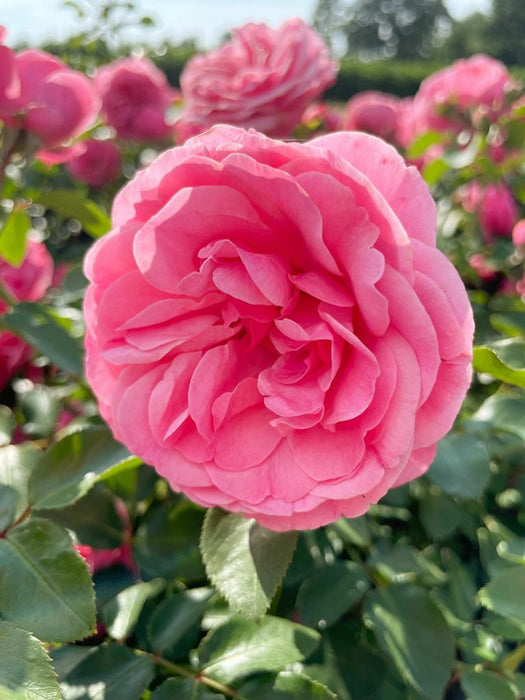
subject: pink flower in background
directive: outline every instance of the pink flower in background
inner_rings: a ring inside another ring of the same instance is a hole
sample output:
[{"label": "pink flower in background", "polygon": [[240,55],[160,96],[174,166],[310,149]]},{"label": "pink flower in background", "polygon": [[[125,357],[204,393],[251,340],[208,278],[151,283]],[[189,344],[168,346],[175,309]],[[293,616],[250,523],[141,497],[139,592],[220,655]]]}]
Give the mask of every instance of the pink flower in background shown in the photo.
[{"label": "pink flower in background", "polygon": [[170,128],[166,120],[166,112],[178,94],[168,86],[165,74],[155,66],[152,61],[146,58],[125,58],[99,68],[94,78],[95,86],[102,100],[102,109],[106,123],[114,128],[120,138],[138,142],[163,139],[169,134]]},{"label": "pink flower in background", "polygon": [[201,132],[219,122],[255,128],[272,136],[290,136],[293,129],[299,122],[306,107],[326,88],[335,81],[338,65],[331,58],[321,38],[300,19],[291,19],[275,30],[263,24],[248,24],[234,31],[233,39],[217,50],[191,59],[187,64],[181,77],[181,87],[184,100],[184,107],[179,133],[184,137]]},{"label": "pink flower in background", "polygon": [[256,518],[262,525],[278,530],[315,528],[343,515],[359,516],[391,488],[423,474],[434,456],[435,444],[451,427],[469,385],[473,319],[464,287],[449,260],[435,246],[436,207],[417,169],[407,167],[394,148],[379,139],[359,132],[339,132],[303,144],[274,141],[256,132],[221,125],[160,156],[125,187],[113,204],[113,231],[93,245],[84,267],[90,282],[85,303],[88,380],[116,437],[163,475],[173,487],[205,506],[218,506]]},{"label": "pink flower in background", "polygon": [[406,121],[412,128],[411,140],[428,131],[444,131],[459,132],[467,125],[466,116],[460,113],[482,109],[486,115],[496,116],[504,107],[506,93],[515,85],[505,65],[487,55],[479,54],[466,59],[459,60],[426,78],[422,83],[412,103],[410,119]]},{"label": "pink flower in background", "polygon": [[122,167],[121,159],[119,151],[115,144],[110,141],[105,141],[89,139],[83,142],[84,148],[83,152],[68,162],[66,167],[74,178],[95,188],[102,187],[115,179],[120,175]]},{"label": "pink flower in background", "polygon": [[489,281],[496,278],[498,270],[491,266],[484,255],[480,253],[477,253],[470,256],[468,259],[469,264],[472,269],[476,271],[480,278],[486,281]]},{"label": "pink flower in background", "polygon": [[16,67],[16,57],[14,52],[8,47],[3,45],[7,33],[5,28],[0,24],[0,111],[7,109],[12,101],[19,94],[20,88],[20,83]]},{"label": "pink flower in background", "polygon": [[[10,127],[23,129],[35,135],[45,148],[54,148],[81,134],[92,124],[98,112],[99,103],[90,80],[84,75],[69,68],[58,59],[44,52],[35,50],[27,50],[14,55],[14,74],[9,72],[8,89],[5,88],[5,76],[0,81],[0,118]],[[5,51],[0,57],[0,65],[6,61]],[[8,59],[9,70],[13,68],[12,59]]]},{"label": "pink flower in background", "polygon": [[520,219],[514,226],[512,232],[512,238],[513,242],[516,247],[525,246],[525,219]]},{"label": "pink flower in background", "polygon": [[[20,267],[11,266],[0,257],[0,280],[10,295],[19,301],[36,301],[42,298],[51,284],[53,273],[53,262],[44,244],[29,239],[27,252],[24,260]],[[7,331],[0,331],[0,391],[4,388],[9,380],[24,364],[31,357],[32,349],[22,339]],[[0,318],[7,310],[7,304],[0,298]]]},{"label": "pink flower in background", "polygon": [[481,228],[486,241],[489,242],[495,236],[511,237],[514,225],[519,217],[518,208],[510,189],[504,182],[499,182],[501,183],[488,185],[482,192],[478,213]]},{"label": "pink flower in background", "polygon": [[343,125],[344,129],[362,131],[373,134],[389,141],[394,141],[398,125],[398,115],[400,100],[395,96],[373,91],[367,91],[358,94],[351,98],[346,105]]},{"label": "pink flower in background", "polygon": [[319,129],[329,133],[341,129],[342,117],[337,110],[325,103],[313,103],[307,107],[301,118],[301,124],[309,125],[313,122],[319,122]]}]

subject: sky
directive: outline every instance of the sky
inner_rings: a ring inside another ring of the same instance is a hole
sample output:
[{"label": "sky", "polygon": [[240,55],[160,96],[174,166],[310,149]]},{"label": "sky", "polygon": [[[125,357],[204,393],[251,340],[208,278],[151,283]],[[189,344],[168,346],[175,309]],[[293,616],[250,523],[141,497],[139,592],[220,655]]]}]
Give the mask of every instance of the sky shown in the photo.
[{"label": "sky", "polygon": [[[275,27],[289,17],[298,16],[307,21],[311,21],[317,0],[134,0],[137,7],[157,21],[154,29],[143,29],[137,39],[150,43],[161,43],[162,39],[168,39],[175,44],[193,36],[204,49],[219,44],[221,38],[229,29],[249,21],[263,21]],[[80,26],[73,10],[63,7],[63,0],[0,0],[0,22],[8,29],[8,43],[13,44],[23,41],[34,46],[48,38],[60,40],[76,33]],[[447,0],[447,5],[452,15],[458,19],[476,10],[485,11],[490,7],[490,0]]]}]

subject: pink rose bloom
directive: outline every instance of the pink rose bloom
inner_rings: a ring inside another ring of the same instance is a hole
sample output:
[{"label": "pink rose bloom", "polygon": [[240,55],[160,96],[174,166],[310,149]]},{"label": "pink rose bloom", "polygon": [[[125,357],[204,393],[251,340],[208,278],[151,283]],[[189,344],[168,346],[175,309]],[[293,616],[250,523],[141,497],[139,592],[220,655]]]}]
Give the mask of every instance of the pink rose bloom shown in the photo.
[{"label": "pink rose bloom", "polygon": [[494,236],[510,237],[512,233],[514,225],[517,220],[519,215],[517,205],[510,189],[504,182],[499,182],[501,183],[488,185],[483,191],[479,206],[478,215],[481,228],[486,241],[490,242]]},{"label": "pink rose bloom", "polygon": [[152,61],[146,58],[125,58],[99,68],[94,78],[95,86],[102,100],[102,108],[106,123],[114,128],[120,138],[137,142],[163,139],[169,134],[170,128],[166,120],[166,111],[174,100],[177,93],[168,86],[165,74],[154,65]]},{"label": "pink rose bloom", "polygon": [[20,89],[20,83],[16,67],[16,57],[14,52],[9,48],[3,45],[7,33],[4,26],[0,25],[0,111],[4,111],[16,97],[19,93]]},{"label": "pink rose bloom", "polygon": [[[99,108],[99,103],[90,80],[84,75],[69,68],[58,59],[44,52],[35,50],[27,50],[15,55],[15,76],[10,78],[8,94],[2,88],[5,78],[0,79],[0,118],[11,127],[23,129],[34,134],[46,148],[53,148],[79,135],[93,123]],[[6,58],[3,53],[0,57],[0,64]],[[16,90],[13,86],[13,79],[16,84]]]},{"label": "pink rose bloom", "polygon": [[[0,282],[17,301],[36,301],[42,298],[51,284],[53,273],[53,261],[44,244],[29,239],[26,256],[20,267],[11,266],[0,257]],[[0,331],[0,391],[4,388],[9,380],[27,361],[31,357],[33,350],[22,339],[7,331]],[[7,304],[0,298],[0,318],[7,310]]]},{"label": "pink rose bloom", "polygon": [[96,188],[101,187],[114,180],[120,175],[122,167],[120,154],[118,148],[110,141],[104,141],[93,139],[89,139],[83,142],[84,148],[82,153],[69,161],[66,166],[71,175],[76,179],[89,185]]},{"label": "pink rose bloom", "polygon": [[326,132],[332,132],[340,129],[342,120],[340,113],[325,103],[313,103],[306,108],[301,118],[301,124],[309,125],[313,122],[319,122],[319,129],[323,130]]},{"label": "pink rose bloom", "polygon": [[443,114],[447,108],[454,108],[462,112],[484,108],[487,114],[495,115],[502,109],[505,96],[514,83],[504,64],[486,55],[480,54],[466,59],[462,59],[428,77],[423,81],[413,101],[414,136],[433,130],[438,131],[460,131],[464,125],[464,120]]},{"label": "pink rose bloom", "polygon": [[482,280],[489,281],[496,278],[498,271],[491,266],[484,255],[480,253],[477,253],[470,256],[468,260],[470,266],[479,276]]},{"label": "pink rose bloom", "polygon": [[357,94],[347,102],[343,124],[343,128],[350,130],[356,130],[370,133],[389,141],[394,141],[398,122],[398,113],[400,101],[397,97],[379,92],[369,91]]},{"label": "pink rose bloom", "polygon": [[90,282],[85,303],[88,380],[116,437],[194,501],[242,513],[275,530],[316,528],[342,516],[359,516],[391,488],[424,473],[433,457],[436,443],[450,429],[469,385],[473,317],[462,282],[450,262],[435,246],[436,210],[429,191],[416,169],[407,167],[395,149],[376,137],[358,132],[338,132],[303,143],[274,141],[256,132],[220,125],[179,147],[165,152],[123,189],[114,202],[112,232],[95,243],[87,256],[85,270]]},{"label": "pink rose bloom", "polygon": [[512,238],[513,242],[516,247],[525,246],[525,219],[520,219],[514,226],[512,232]]},{"label": "pink rose bloom", "polygon": [[299,122],[306,107],[334,81],[339,66],[331,58],[321,38],[300,19],[290,19],[276,31],[263,24],[248,24],[234,31],[232,40],[213,52],[192,58],[187,64],[181,76],[181,88],[185,103],[181,122],[188,122],[188,128],[180,131],[186,136],[202,131],[217,123],[226,123],[254,128],[273,136],[289,136]]}]

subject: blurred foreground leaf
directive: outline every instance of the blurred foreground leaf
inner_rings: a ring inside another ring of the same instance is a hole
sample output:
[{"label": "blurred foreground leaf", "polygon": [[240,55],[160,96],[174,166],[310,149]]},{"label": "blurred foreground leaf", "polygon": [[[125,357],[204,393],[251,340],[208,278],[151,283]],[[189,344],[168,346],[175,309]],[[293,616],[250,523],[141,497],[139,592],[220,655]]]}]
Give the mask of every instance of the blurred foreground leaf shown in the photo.
[{"label": "blurred foreground leaf", "polygon": [[100,237],[109,231],[111,227],[111,222],[109,218],[96,203],[86,198],[83,192],[76,190],[56,189],[52,191],[43,193],[39,195],[37,200],[40,204],[56,213],[63,218],[73,218],[78,220],[82,226],[83,230],[94,238]]},{"label": "blurred foreground leaf", "polygon": [[30,302],[22,302],[13,307],[11,311],[2,318],[2,323],[10,330],[20,336],[38,351],[49,358],[51,362],[67,372],[80,377],[83,373],[83,352],[78,340],[70,335],[56,320],[44,305]]}]

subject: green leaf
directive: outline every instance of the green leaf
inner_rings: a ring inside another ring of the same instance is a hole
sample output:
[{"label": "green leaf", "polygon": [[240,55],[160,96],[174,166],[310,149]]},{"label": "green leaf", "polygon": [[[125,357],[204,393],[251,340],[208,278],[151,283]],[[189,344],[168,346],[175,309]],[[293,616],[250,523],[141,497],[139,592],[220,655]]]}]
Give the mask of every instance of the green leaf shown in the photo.
[{"label": "green leaf", "polygon": [[342,561],[336,561],[333,565],[324,567],[319,569],[301,585],[297,599],[297,603],[301,613],[301,620],[304,624],[322,629],[333,624],[362,598],[369,586],[368,578],[363,567],[352,562]]},{"label": "green leaf", "polygon": [[55,672],[52,666],[47,652],[41,642],[26,631],[18,628],[9,622],[0,620],[0,699],[5,700],[62,700]]},{"label": "green leaf", "polygon": [[11,265],[17,267],[23,262],[26,253],[27,235],[31,227],[31,221],[27,214],[23,211],[14,210],[8,217],[0,233],[0,256]]},{"label": "green leaf", "polygon": [[320,640],[319,634],[310,628],[295,624],[285,619],[267,616],[258,621],[254,621],[238,616],[233,616],[224,624],[216,628],[205,637],[198,649],[198,660],[201,671],[210,677],[225,683],[229,683],[250,674],[265,671],[282,671],[289,664],[301,661],[308,657],[318,645]]},{"label": "green leaf", "polygon": [[455,552],[449,549],[443,549],[441,554],[448,576],[448,584],[446,590],[446,597],[450,608],[455,616],[462,620],[470,621],[473,619],[478,608],[475,598],[477,590],[477,586],[472,576],[467,567],[462,564],[460,559]]},{"label": "green leaf", "polygon": [[161,576],[165,578],[181,578],[187,580],[200,580],[203,576],[203,568],[198,546],[200,530],[204,516],[204,510],[188,501],[183,500],[176,505],[171,504],[151,509],[143,519],[134,539],[134,558],[141,569],[153,576]]},{"label": "green leaf", "polygon": [[241,696],[253,700],[337,700],[337,696],[325,686],[303,674],[284,671],[273,677],[253,680],[242,686],[239,691]]},{"label": "green leaf", "polygon": [[441,699],[453,666],[455,654],[454,637],[442,614],[430,598],[427,591],[410,585],[402,585],[379,589],[369,592],[365,599],[364,616],[365,622],[371,626],[375,634],[379,645],[393,660],[399,672],[417,691],[434,700]]},{"label": "green leaf", "polygon": [[60,685],[64,700],[77,700],[81,698],[88,698],[92,700],[139,700],[154,676],[154,666],[152,658],[148,654],[138,651],[134,651],[124,646],[113,644],[97,646],[91,653],[68,673]]},{"label": "green leaf", "polygon": [[39,438],[45,438],[50,436],[54,429],[57,421],[60,405],[59,400],[55,392],[50,388],[43,385],[38,385],[33,389],[25,392],[21,395],[20,402],[20,408],[22,415],[24,428],[24,432],[29,436]]},{"label": "green leaf", "polygon": [[503,313],[495,313],[490,316],[490,322],[495,329],[508,336],[518,336],[525,337],[525,316],[523,311],[510,311]]},{"label": "green leaf", "polygon": [[114,439],[108,429],[100,427],[91,427],[73,432],[52,445],[42,456],[38,465],[33,474],[29,484],[29,499],[36,509],[48,509],[59,508],[72,504],[86,494],[101,477],[114,469],[122,470],[135,467],[141,463],[139,459],[130,455],[128,450]]},{"label": "green leaf", "polygon": [[423,167],[422,174],[427,184],[431,187],[437,184],[442,179],[445,174],[449,172],[449,167],[443,159],[439,158],[432,161]]},{"label": "green leaf", "polygon": [[462,688],[469,700],[516,700],[517,697],[508,681],[492,672],[487,670],[468,670],[462,673],[460,681]]},{"label": "green leaf", "polygon": [[115,498],[109,490],[96,485],[88,494],[72,505],[62,509],[46,511],[48,517],[63,527],[73,531],[80,542],[96,549],[112,549],[122,546],[125,539],[124,524],[115,507]]},{"label": "green leaf", "polygon": [[50,209],[63,218],[74,218],[78,220],[82,226],[83,230],[94,238],[101,237],[111,229],[111,222],[109,218],[96,203],[86,198],[83,192],[76,190],[58,190],[42,193],[35,201]]},{"label": "green leaf", "polygon": [[473,364],[475,371],[486,373],[504,382],[525,388],[525,339],[521,338],[509,338],[500,341],[474,348]]},{"label": "green leaf", "polygon": [[208,602],[214,593],[212,588],[196,588],[177,593],[166,599],[156,608],[151,617],[148,626],[149,638],[153,649],[157,652],[162,652],[171,648],[187,633],[197,624],[202,616]]},{"label": "green leaf", "polygon": [[520,566],[503,569],[483,588],[478,592],[478,599],[482,605],[495,612],[501,615],[516,618],[521,621],[525,621],[525,607],[523,597],[523,591],[525,588],[525,567]]},{"label": "green leaf", "polygon": [[487,609],[484,613],[482,622],[487,626],[490,631],[501,637],[505,640],[515,641],[519,642],[525,639],[525,621],[521,622],[507,618]]},{"label": "green leaf", "polygon": [[48,357],[52,363],[64,370],[76,376],[81,376],[83,372],[83,352],[79,342],[66,331],[43,305],[30,302],[21,302],[13,307],[2,319],[2,323],[10,330],[21,337],[37,350]]},{"label": "green leaf", "polygon": [[525,441],[525,395],[521,392],[517,390],[509,393],[504,391],[498,392],[487,399],[469,421],[468,425],[473,428],[485,431],[487,427],[513,433]]},{"label": "green leaf", "polygon": [[191,679],[170,678],[160,685],[152,694],[150,700],[219,700],[225,697],[221,694],[217,694],[207,690],[203,684]]},{"label": "green leaf", "polygon": [[370,547],[371,537],[366,517],[362,516],[355,518],[347,518],[343,517],[333,523],[327,527],[327,531],[334,530],[343,541],[348,544],[364,548]]},{"label": "green leaf", "polygon": [[429,131],[415,139],[410,145],[407,150],[406,157],[412,160],[424,155],[430,146],[444,142],[444,135],[441,133],[433,131]]},{"label": "green leaf", "polygon": [[95,604],[91,581],[84,560],[73,549],[71,539],[64,530],[48,520],[36,518],[25,522],[10,531],[5,539],[0,539],[0,569],[2,573],[2,585],[0,589],[0,609],[4,618],[33,633],[45,641],[62,642],[80,639],[89,634],[95,626]]},{"label": "green leaf", "polygon": [[389,552],[375,550],[369,560],[369,565],[380,573],[386,580],[397,583],[406,582],[417,582],[426,585],[439,585],[444,583],[446,577],[439,567],[412,546],[396,543]]},{"label": "green leaf", "polygon": [[18,505],[20,499],[20,495],[13,487],[2,484],[0,484],[0,533],[2,533],[11,525],[15,522]]},{"label": "green leaf", "polygon": [[200,543],[200,547],[208,576],[233,609],[251,618],[261,617],[269,607],[276,590],[283,578],[289,565],[297,543],[297,532],[275,532],[262,527],[255,520],[247,519],[242,515],[228,513],[216,508],[208,511],[204,521]]},{"label": "green leaf", "polygon": [[11,410],[6,406],[0,404],[0,448],[10,444],[12,435],[16,425],[14,416]]},{"label": "green leaf", "polygon": [[15,514],[15,518],[19,518],[29,505],[27,493],[29,479],[31,474],[39,460],[41,453],[39,449],[32,443],[27,442],[19,445],[11,445],[0,448],[0,484],[12,487],[19,495],[18,503]]},{"label": "green leaf", "polygon": [[424,529],[428,536],[434,540],[442,540],[451,536],[460,525],[463,519],[463,507],[458,504],[450,497],[442,493],[428,493],[419,503],[419,516]]},{"label": "green leaf", "polygon": [[124,640],[131,634],[138,620],[140,614],[147,600],[158,595],[166,585],[162,579],[153,579],[152,581],[137,583],[125,589],[119,593],[102,608],[102,619],[106,626],[109,635],[118,640]]},{"label": "green leaf", "polygon": [[502,558],[513,563],[525,564],[525,538],[516,538],[509,541],[501,541],[497,546],[497,552]]},{"label": "green leaf", "polygon": [[427,474],[431,481],[441,488],[446,493],[464,499],[478,499],[487,486],[490,475],[489,456],[484,444],[471,435],[452,433],[438,443],[436,455]]}]

